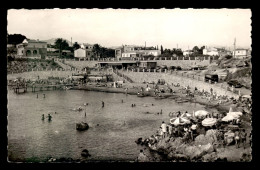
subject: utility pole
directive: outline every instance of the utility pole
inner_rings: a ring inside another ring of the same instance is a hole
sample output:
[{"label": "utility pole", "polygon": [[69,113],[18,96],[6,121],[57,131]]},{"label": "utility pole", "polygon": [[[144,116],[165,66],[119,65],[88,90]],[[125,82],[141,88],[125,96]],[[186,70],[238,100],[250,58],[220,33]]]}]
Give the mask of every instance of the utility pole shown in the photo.
[{"label": "utility pole", "polygon": [[61,42],[59,45],[60,49],[59,47],[59,55],[61,59]]},{"label": "utility pole", "polygon": [[235,57],[236,45],[236,37],[234,40],[234,59]]},{"label": "utility pole", "polygon": [[188,48],[188,56],[189,58],[189,53],[190,53],[189,49],[189,45]]}]

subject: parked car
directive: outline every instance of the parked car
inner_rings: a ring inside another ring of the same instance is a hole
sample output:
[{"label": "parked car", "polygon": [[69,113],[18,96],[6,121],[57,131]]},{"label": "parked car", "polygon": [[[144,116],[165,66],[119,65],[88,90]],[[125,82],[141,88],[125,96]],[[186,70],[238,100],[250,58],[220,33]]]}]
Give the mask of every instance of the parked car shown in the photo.
[{"label": "parked car", "polygon": [[236,80],[231,80],[226,83],[229,83],[227,84],[236,88],[240,88],[244,86],[242,85]]}]

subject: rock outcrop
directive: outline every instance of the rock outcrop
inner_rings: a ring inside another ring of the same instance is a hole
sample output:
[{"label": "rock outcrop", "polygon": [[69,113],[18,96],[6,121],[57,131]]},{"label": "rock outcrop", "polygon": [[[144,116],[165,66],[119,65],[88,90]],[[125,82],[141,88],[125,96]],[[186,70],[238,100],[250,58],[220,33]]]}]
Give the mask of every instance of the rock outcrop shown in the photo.
[{"label": "rock outcrop", "polygon": [[77,123],[76,126],[76,130],[83,131],[88,129],[89,127],[89,125],[88,124],[84,122],[79,122],[81,123]]}]

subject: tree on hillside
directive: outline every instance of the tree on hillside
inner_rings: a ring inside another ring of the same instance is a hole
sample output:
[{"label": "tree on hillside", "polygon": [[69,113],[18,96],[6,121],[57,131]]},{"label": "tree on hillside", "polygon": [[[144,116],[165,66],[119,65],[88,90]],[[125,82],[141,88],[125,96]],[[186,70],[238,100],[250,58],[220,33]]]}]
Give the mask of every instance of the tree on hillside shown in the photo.
[{"label": "tree on hillside", "polygon": [[69,45],[66,40],[61,39],[63,38],[59,38],[55,40],[55,45],[54,45],[56,49],[59,49],[60,51],[60,56],[61,58],[61,54],[62,50],[69,50]]},{"label": "tree on hillside", "polygon": [[76,50],[80,48],[80,46],[76,41],[73,45],[73,49]]},{"label": "tree on hillside", "polygon": [[163,54],[163,46],[161,44],[161,54]]},{"label": "tree on hillside", "polygon": [[194,46],[192,50],[193,50],[194,53],[198,53],[200,49],[199,50],[198,46]]},{"label": "tree on hillside", "polygon": [[26,36],[25,36],[21,34],[8,34],[7,39],[7,44],[15,44],[16,45],[23,42],[24,39],[27,39]]},{"label": "tree on hillside", "polygon": [[69,47],[69,45],[66,40],[61,39],[63,38],[59,38],[55,40],[55,48],[62,50],[67,50]]},{"label": "tree on hillside", "polygon": [[100,55],[101,51],[101,46],[98,44],[94,44],[92,51],[95,55],[97,57]]},{"label": "tree on hillside", "polygon": [[203,54],[203,49],[205,49],[205,46],[202,46],[199,50],[199,54]]},{"label": "tree on hillside", "polygon": [[107,57],[105,58],[109,57],[113,57],[114,59],[115,55],[115,51],[112,49],[106,49],[104,55],[104,57]]},{"label": "tree on hillside", "polygon": [[182,50],[180,49],[173,48],[172,53],[178,56],[182,56],[183,54]]}]

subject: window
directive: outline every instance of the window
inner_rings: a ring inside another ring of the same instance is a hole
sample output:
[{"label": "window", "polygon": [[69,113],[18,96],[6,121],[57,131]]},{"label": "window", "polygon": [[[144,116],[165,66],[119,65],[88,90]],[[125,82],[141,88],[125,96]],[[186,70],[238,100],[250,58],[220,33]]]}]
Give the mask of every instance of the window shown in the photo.
[{"label": "window", "polygon": [[31,51],[29,50],[26,51],[26,56],[27,56],[31,55]]}]

